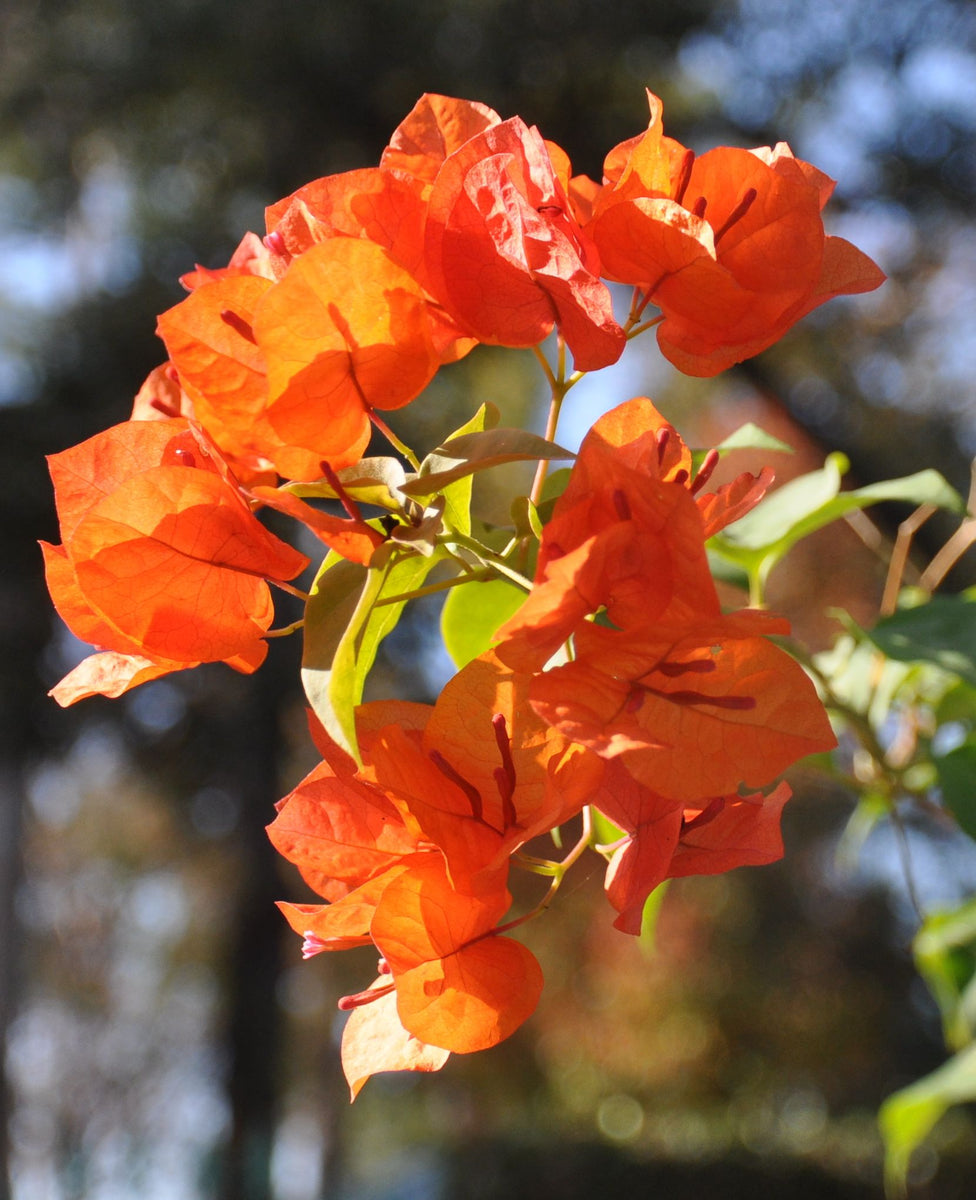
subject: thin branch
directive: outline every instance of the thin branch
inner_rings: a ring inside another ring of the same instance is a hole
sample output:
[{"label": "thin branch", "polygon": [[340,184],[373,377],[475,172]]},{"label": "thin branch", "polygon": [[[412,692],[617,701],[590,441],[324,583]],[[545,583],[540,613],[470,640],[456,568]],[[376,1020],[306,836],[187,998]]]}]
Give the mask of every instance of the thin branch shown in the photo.
[{"label": "thin branch", "polygon": [[411,449],[395,435],[388,425],[371,409],[369,413],[369,418],[372,423],[387,439],[390,443],[408,462],[415,472],[420,470],[420,461]]},{"label": "thin branch", "polygon": [[895,611],[898,595],[901,589],[905,569],[912,540],[918,529],[938,511],[936,505],[926,503],[919,506],[910,516],[900,523],[891,557],[882,598],[879,615],[883,617],[891,615]]},{"label": "thin branch", "polygon": [[904,822],[893,805],[890,812],[891,820],[896,833],[896,840],[905,878],[906,888],[910,902],[920,922],[924,922],[925,914],[922,908],[916,887],[914,871],[911,859],[911,854]]},{"label": "thin branch", "polygon": [[950,570],[976,541],[976,518],[968,518],[954,533],[933,558],[920,579],[920,586],[929,592],[934,592],[941,584]]},{"label": "thin branch", "polygon": [[553,876],[550,886],[542,900],[528,913],[490,931],[489,934],[502,934],[538,916],[549,907],[565,876],[571,867],[581,856],[589,845],[592,834],[592,815],[589,806],[584,806],[582,813],[583,826],[580,838],[561,862],[552,864]]},{"label": "thin branch", "polygon": [[650,329],[661,323],[664,319],[663,313],[657,317],[637,325],[626,332],[627,339],[629,340]]},{"label": "thin branch", "polygon": [[976,457],[971,464],[970,486],[967,501],[967,510],[970,514],[935,556],[923,574],[920,582],[922,587],[931,592],[937,589],[949,571],[976,540]]},{"label": "thin branch", "polygon": [[552,393],[556,392],[558,387],[556,378],[549,363],[539,345],[535,345],[531,348],[533,353],[539,362],[546,376],[548,384]]}]

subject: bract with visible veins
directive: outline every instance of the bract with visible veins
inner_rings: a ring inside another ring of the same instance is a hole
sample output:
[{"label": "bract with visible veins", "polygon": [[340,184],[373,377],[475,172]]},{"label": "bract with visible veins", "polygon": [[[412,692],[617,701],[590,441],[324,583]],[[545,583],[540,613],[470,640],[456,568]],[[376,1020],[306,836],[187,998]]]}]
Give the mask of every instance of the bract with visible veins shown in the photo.
[{"label": "bract with visible veins", "polygon": [[273,280],[261,276],[234,275],[203,284],[185,299],[159,317],[157,332],[165,343],[180,383],[193,405],[193,411],[224,454],[236,464],[244,463],[247,482],[268,481],[268,461],[288,455],[287,463],[296,478],[318,478],[321,458],[310,451],[287,447],[267,420],[268,388],[266,357],[255,341],[253,325],[258,304],[273,285]]},{"label": "bract with visible veins", "polygon": [[421,738],[413,740],[395,726],[379,731],[369,744],[369,758],[374,776],[403,814],[415,821],[424,838],[440,848],[454,887],[475,891],[503,865],[514,850],[532,838],[567,821],[578,812],[603,774],[600,760],[537,717],[529,703],[530,676],[514,674],[489,652],[470,663],[444,687]]},{"label": "bract with visible veins", "polygon": [[702,796],[727,795],[743,784],[753,788],[767,785],[790,764],[808,754],[831,749],[837,743],[811,680],[796,662],[762,635],[788,632],[789,624],[766,613],[745,611],[689,626],[651,626],[644,632],[623,633],[589,624],[576,634],[576,660],[535,677],[531,689],[533,707],[547,721],[606,758],[619,758],[639,782],[670,798],[689,804]]},{"label": "bract with visible veins", "polygon": [[760,501],[773,477],[766,469],[758,477],[745,473],[715,493],[695,493],[705,477],[692,481],[692,456],[678,434],[646,398],[638,397],[616,407],[597,421],[584,440],[565,489],[543,531],[533,589],[523,606],[498,630],[496,652],[502,660],[520,671],[538,671],[587,618],[605,608],[609,622],[621,630],[642,627],[653,621],[677,622],[717,616],[720,607],[705,552],[705,539]]},{"label": "bract with visible veins", "polygon": [[[300,447],[336,469],[358,462],[370,438],[370,409],[396,409],[410,402],[434,376],[440,362],[431,338],[425,294],[413,277],[372,241],[337,236],[312,247],[293,262],[284,278],[265,294],[255,313],[254,335],[267,363],[269,400],[266,418],[284,445]],[[300,478],[287,451],[273,455],[283,475]]]},{"label": "bract with visible veins", "polygon": [[427,287],[461,326],[481,342],[518,347],[535,346],[558,325],[580,370],[594,370],[616,361],[623,349],[625,336],[613,317],[610,293],[599,279],[599,260],[593,247],[578,226],[540,134],[517,118],[486,128],[446,158],[436,176],[428,200],[425,255]]},{"label": "bract with visible veins", "polygon": [[426,189],[433,183],[443,162],[467,142],[488,128],[501,123],[499,115],[487,105],[437,94],[425,93],[395,130],[381,158],[381,167],[418,182]]},{"label": "bract with visible veins", "polygon": [[422,260],[424,207],[419,188],[389,171],[374,166],[327,176],[311,182],[266,210],[268,233],[277,233],[291,256],[299,256],[312,246],[339,236],[367,239],[385,249],[396,262],[407,269],[415,270]]},{"label": "bract with visible veins", "polygon": [[533,955],[521,943],[492,932],[511,902],[506,890],[499,888],[477,895],[460,894],[450,885],[443,862],[431,856],[397,877],[384,891],[371,924],[372,939],[389,965],[396,985],[397,1009],[403,1027],[423,1042],[454,1052],[466,1053],[489,1048],[508,1036],[534,1012],[543,986],[542,972]]}]

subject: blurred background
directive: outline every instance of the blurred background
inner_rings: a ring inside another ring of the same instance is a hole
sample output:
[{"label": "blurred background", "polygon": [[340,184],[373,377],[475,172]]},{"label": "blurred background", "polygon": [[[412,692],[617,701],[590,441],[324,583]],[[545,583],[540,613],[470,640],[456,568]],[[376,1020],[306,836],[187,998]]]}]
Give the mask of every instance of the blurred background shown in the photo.
[{"label": "blurred background", "polygon": [[[571,879],[551,913],[526,931],[548,981],[538,1013],[513,1039],[488,1054],[454,1058],[438,1076],[376,1077],[351,1108],[338,1063],[338,995],[359,988],[370,964],[350,954],[306,962],[272,901],[306,898],[296,872],[274,857],[263,831],[275,803],[311,766],[293,638],[274,642],[268,664],[251,680],[218,666],[159,680],[114,703],[95,699],[63,712],[44,693],[85,653],[51,613],[35,540],[58,540],[43,458],[127,417],[135,390],[163,356],[154,317],[183,296],[176,278],[195,264],[222,265],[245,230],[263,231],[263,208],[318,175],[375,163],[392,130],[424,90],[468,97],[523,118],[569,150],[575,169],[599,178],[605,151],[646,125],[645,86],[664,98],[666,131],[696,149],[783,141],[840,181],[827,224],[873,256],[891,277],[877,294],[829,303],[762,356],[710,383],[677,376],[649,341],[571,397],[561,440],[574,442],[603,407],[648,393],[693,444],[707,445],[751,419],[798,447],[797,456],[774,455],[780,477],[819,466],[826,448],[846,451],[858,484],[935,465],[965,494],[976,443],[976,9],[965,0],[559,0],[235,0],[4,0],[0,9],[0,447],[4,518],[0,534],[0,1031],[7,1044],[2,1143],[12,1200],[480,1200],[593,1196],[869,1198],[880,1196],[879,1101],[944,1059],[938,1016],[910,962],[914,918],[892,839],[879,829],[855,864],[837,867],[836,844],[853,799],[799,774],[785,821],[786,863],[673,885],[664,902],[654,954],[612,930],[597,859]],[[846,526],[806,543],[774,577],[771,598],[815,649],[830,641],[829,603],[871,619],[885,568]],[[482,349],[441,375],[394,425],[406,440],[426,450],[490,398],[508,423],[543,422],[538,374],[530,354]],[[373,674],[374,693],[432,700],[446,673],[431,604],[401,624]],[[971,1196],[973,1123],[956,1110],[913,1163],[913,1196]],[[976,886],[973,845],[918,827],[911,840],[923,903],[949,902]],[[889,535],[904,511],[877,515]],[[971,558],[950,582],[973,583]]]}]

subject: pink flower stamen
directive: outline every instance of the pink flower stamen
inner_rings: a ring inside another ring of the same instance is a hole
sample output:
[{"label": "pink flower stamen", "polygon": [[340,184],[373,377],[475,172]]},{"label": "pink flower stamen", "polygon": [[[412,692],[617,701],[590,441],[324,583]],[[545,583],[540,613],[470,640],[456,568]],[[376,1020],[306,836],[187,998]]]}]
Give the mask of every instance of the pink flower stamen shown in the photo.
[{"label": "pink flower stamen", "polygon": [[287,249],[283,237],[280,232],[276,230],[266,235],[263,240],[265,247],[273,254],[280,257],[288,254]]},{"label": "pink flower stamen", "polygon": [[392,982],[390,984],[377,988],[369,988],[357,993],[341,997],[336,1005],[340,1011],[350,1011],[355,1008],[359,1008],[393,992],[396,984]]},{"label": "pink flower stamen", "polygon": [[615,509],[622,521],[631,520],[632,514],[628,499],[623,490],[618,488],[614,490],[612,497]]}]

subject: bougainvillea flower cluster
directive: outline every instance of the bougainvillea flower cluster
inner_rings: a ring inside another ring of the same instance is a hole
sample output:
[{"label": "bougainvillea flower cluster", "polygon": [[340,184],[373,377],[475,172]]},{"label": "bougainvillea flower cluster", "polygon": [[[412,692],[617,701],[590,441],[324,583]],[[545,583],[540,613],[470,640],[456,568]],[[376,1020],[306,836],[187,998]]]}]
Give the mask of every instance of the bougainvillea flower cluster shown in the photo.
[{"label": "bougainvillea flower cluster", "polygon": [[[789,633],[788,622],[760,609],[723,610],[705,544],[764,499],[774,479],[768,468],[710,488],[718,454],[696,455],[647,398],[624,401],[596,422],[559,487],[543,490],[548,461],[566,455],[554,441],[559,407],[576,379],[617,362],[629,339],[654,326],[662,352],[681,372],[711,376],[768,346],[824,299],[878,287],[883,276],[857,248],[824,232],[821,213],[833,183],[786,148],[714,149],[699,156],[663,134],[661,103],[651,95],[648,129],[608,152],[601,183],[573,174],[568,156],[533,127],[477,103],[428,94],[395,130],[377,165],[312,181],[267,209],[265,234],[247,233],[225,268],[198,267],[182,278],[189,295],[158,318],[167,359],[140,388],[129,420],[50,458],[63,544],[43,546],[50,592],[69,629],[97,649],[52,690],[62,705],[96,694],[115,696],[165,673],[211,661],[252,673],[266,657],[269,637],[304,629],[303,678],[322,762],[282,800],[268,833],[317,898],[280,906],[308,956],[367,946],[378,964],[346,998],[342,1059],[353,1097],[378,1070],[439,1070],[451,1055],[490,1048],[530,1017],[544,986],[539,962],[514,934],[549,904],[571,865],[592,849],[607,859],[606,889],[618,930],[639,934],[648,897],[665,879],[769,862],[782,855],[778,816],[791,791],[780,775],[796,760],[834,744],[825,712],[803,668],[769,637]],[[501,427],[486,408],[421,462],[381,416],[417,400],[435,375],[481,343],[530,350],[538,356],[553,397],[547,438]],[[361,704],[364,680],[380,643],[413,597],[448,588],[456,608],[487,583],[502,591],[496,616],[475,604],[483,630],[454,655],[459,669],[432,706],[396,699]],[[497,463],[538,460],[536,479],[505,546],[474,536],[471,477]],[[307,592],[294,585],[310,561],[258,519],[265,508],[330,549]],[[304,618],[274,630],[271,584],[304,599]],[[550,881],[535,905],[513,902],[513,869]],[[614,316],[614,290],[626,283],[634,293],[626,320]],[[369,457],[374,432],[397,453]],[[539,346],[555,334],[556,365]]]}]

